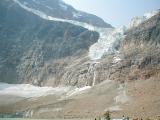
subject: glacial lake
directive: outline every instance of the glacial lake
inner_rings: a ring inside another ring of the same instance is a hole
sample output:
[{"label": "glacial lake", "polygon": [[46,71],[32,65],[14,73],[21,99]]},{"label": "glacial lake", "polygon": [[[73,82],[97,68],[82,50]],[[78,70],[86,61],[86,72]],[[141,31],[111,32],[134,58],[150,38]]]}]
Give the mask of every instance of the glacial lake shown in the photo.
[{"label": "glacial lake", "polygon": [[19,118],[0,118],[0,120],[92,120],[90,119],[33,119]]},{"label": "glacial lake", "polygon": [[[19,118],[0,118],[0,120],[41,120],[39,119],[31,119]],[[48,119],[44,119],[42,120],[46,120]]]}]

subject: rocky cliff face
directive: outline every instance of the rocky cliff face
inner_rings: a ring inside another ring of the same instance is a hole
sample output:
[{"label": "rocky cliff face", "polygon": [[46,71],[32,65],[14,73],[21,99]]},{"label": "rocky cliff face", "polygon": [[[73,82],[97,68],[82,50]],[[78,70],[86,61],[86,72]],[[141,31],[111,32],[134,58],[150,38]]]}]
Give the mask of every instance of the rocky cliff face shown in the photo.
[{"label": "rocky cliff face", "polygon": [[158,79],[158,75],[160,74],[160,55],[159,57],[160,51],[160,22],[160,15],[159,13],[157,14],[146,21],[142,22],[141,24],[136,27],[134,27],[125,32],[125,37],[121,38],[119,47],[117,49],[118,51],[119,52],[111,55],[104,55],[102,59],[98,60],[100,64],[97,64],[96,72],[98,77],[96,78],[97,84],[99,80],[100,81],[107,80],[107,79],[112,80],[120,81],[123,83],[126,81],[130,81],[139,80],[143,79],[144,80],[152,78]]},{"label": "rocky cliff face", "polygon": [[[1,1],[0,6],[1,9],[0,14],[1,15],[0,20],[0,34],[1,38],[0,43],[0,61],[1,65],[0,70],[1,82],[18,83],[27,83],[40,84],[39,81],[46,80],[45,75],[43,77],[43,71],[48,64],[56,60],[61,59],[68,57],[75,56],[86,53],[88,50],[90,45],[97,41],[98,37],[99,37],[98,33],[89,31],[87,29],[67,23],[57,22],[44,20],[37,16],[31,13],[26,11],[12,1]],[[46,72],[52,74],[53,71],[48,68]],[[54,69],[59,69],[58,67]]]},{"label": "rocky cliff face", "polygon": [[86,81],[86,85],[94,85],[106,80],[114,80],[119,81],[123,83],[127,81],[141,80],[142,79],[144,80],[152,78],[158,79],[158,75],[160,74],[160,60],[159,56],[160,52],[160,48],[159,41],[160,43],[159,35],[160,31],[159,25],[160,27],[160,15],[159,13],[154,16],[146,21],[143,22],[139,25],[130,29],[125,33],[125,37],[122,37],[119,43],[119,48],[117,45],[117,53],[108,55],[104,55],[101,59],[97,60],[85,60],[81,58],[84,62],[77,61],[76,67],[72,67],[72,69],[67,69],[65,73],[65,77],[69,80],[74,81],[73,83],[85,79]]},{"label": "rocky cliff face", "polygon": [[121,43],[120,49],[120,53],[122,57],[122,61],[128,64],[125,68],[129,68],[129,71],[127,76],[129,80],[147,79],[151,77],[153,77],[159,74],[160,70],[160,55],[159,57],[160,51],[160,44],[159,46],[160,40],[160,13],[159,13],[148,20],[139,25],[139,26],[132,29],[126,33],[126,37],[125,38]]},{"label": "rocky cliff face", "polygon": [[106,23],[100,18],[94,15],[90,14],[80,11],[77,10],[72,7],[73,6],[68,5],[61,0],[30,0],[31,1],[25,0],[19,0],[20,3],[30,8],[32,8],[45,13],[49,16],[53,16],[57,18],[59,18],[71,20],[75,20],[81,22],[87,23],[92,25],[94,26],[107,28],[112,27],[110,24]]}]

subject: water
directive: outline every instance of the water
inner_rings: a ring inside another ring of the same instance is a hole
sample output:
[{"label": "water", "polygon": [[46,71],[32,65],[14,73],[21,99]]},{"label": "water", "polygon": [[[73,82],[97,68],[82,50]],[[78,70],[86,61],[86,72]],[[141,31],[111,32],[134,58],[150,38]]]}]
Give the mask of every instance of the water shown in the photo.
[{"label": "water", "polygon": [[[41,120],[39,119],[31,119],[19,118],[0,118],[0,120]],[[48,119],[41,119],[44,120],[50,120]]]},{"label": "water", "polygon": [[[31,119],[19,118],[0,118],[0,120],[41,120],[39,119]],[[44,118],[43,120],[45,120]],[[46,118],[46,120],[47,120],[47,119]]]},{"label": "water", "polygon": [[89,119],[34,119],[20,118],[0,118],[0,120],[91,120]]}]

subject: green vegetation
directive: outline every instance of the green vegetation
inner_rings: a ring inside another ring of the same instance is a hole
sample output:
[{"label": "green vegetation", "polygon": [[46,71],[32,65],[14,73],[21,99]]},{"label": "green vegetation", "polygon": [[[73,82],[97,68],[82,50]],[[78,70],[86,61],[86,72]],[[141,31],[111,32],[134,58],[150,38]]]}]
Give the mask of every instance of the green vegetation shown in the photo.
[{"label": "green vegetation", "polygon": [[111,116],[109,111],[107,111],[104,115],[105,120],[111,120]]}]

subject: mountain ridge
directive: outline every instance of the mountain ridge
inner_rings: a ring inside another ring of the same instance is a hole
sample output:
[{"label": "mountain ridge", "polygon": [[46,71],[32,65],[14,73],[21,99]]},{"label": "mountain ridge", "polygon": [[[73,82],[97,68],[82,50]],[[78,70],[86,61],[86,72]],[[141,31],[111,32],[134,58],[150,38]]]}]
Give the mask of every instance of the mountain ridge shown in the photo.
[{"label": "mountain ridge", "polygon": [[71,6],[64,3],[63,1],[59,0],[53,0],[55,1],[49,0],[44,1],[42,0],[37,1],[35,0],[30,0],[29,2],[26,0],[15,0],[13,1],[18,2],[23,5],[29,8],[35,9],[35,10],[43,12],[49,16],[56,17],[54,18],[59,18],[69,20],[73,20],[86,23],[97,27],[112,28],[112,26],[111,25],[106,23],[100,18],[94,15],[79,11],[78,11]]}]

